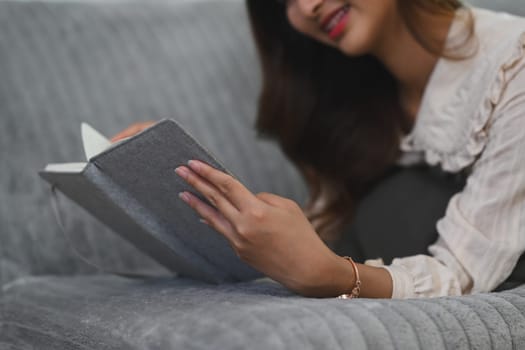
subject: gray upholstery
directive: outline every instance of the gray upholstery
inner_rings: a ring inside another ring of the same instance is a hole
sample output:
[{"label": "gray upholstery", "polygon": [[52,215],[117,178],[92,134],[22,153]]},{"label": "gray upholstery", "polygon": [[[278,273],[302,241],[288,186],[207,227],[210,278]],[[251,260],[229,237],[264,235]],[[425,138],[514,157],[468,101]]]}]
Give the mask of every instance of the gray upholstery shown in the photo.
[{"label": "gray upholstery", "polygon": [[[132,122],[147,119],[176,118],[254,191],[271,191],[303,202],[305,195],[304,184],[294,169],[285,161],[275,145],[255,138],[253,126],[260,75],[242,0],[68,1],[0,1],[0,245],[0,349],[245,349],[323,348],[328,349],[443,349],[447,348],[506,349],[525,348],[525,286],[509,291],[454,298],[403,301],[315,299],[303,298],[268,280],[214,286],[180,278],[136,280],[101,274],[75,257],[52,217],[48,187],[36,174],[46,163],[82,160],[78,125],[82,120],[111,135]],[[90,260],[106,268],[162,274],[166,271],[69,202],[64,201],[63,214],[75,246]],[[522,0],[506,1],[507,9],[522,11]]]},{"label": "gray upholstery", "polygon": [[483,294],[458,298],[441,298],[429,300],[355,300],[303,298],[293,294],[274,282],[264,280],[250,283],[227,284],[216,287],[180,278],[176,280],[130,280],[112,276],[92,276],[86,277],[50,278],[32,277],[19,280],[8,289],[0,322],[0,349],[4,343],[15,349],[30,349],[32,344],[39,344],[38,349],[247,349],[373,349],[425,349],[525,349],[525,286],[514,290],[497,294]]},{"label": "gray upholstery", "polygon": [[[184,2],[180,1],[130,2],[40,3],[42,2],[0,2],[0,117],[0,168],[6,170],[0,177],[1,198],[0,209],[0,284],[24,275],[86,273],[94,271],[74,256],[59,231],[49,205],[49,188],[36,174],[48,162],[81,161],[80,122],[85,121],[111,136],[132,122],[152,119],[173,118],[179,121],[254,191],[271,191],[300,200],[304,198],[304,188],[301,180],[272,143],[257,142],[253,126],[259,80],[259,73],[243,6],[236,2]],[[75,244],[84,256],[105,268],[131,271],[158,270],[156,265],[81,211],[71,202],[64,209],[64,218]]]},{"label": "gray upholstery", "polygon": [[525,16],[525,6],[522,0],[469,0],[465,2],[474,6],[478,6],[480,7],[502,11],[518,15]]}]

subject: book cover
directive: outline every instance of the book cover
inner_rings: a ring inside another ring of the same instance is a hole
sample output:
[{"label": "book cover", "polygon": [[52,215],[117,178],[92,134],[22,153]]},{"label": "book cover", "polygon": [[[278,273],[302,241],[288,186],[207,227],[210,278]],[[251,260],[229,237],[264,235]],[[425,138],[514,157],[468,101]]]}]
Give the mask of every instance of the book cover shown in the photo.
[{"label": "book cover", "polygon": [[177,197],[179,192],[186,191],[194,192],[173,170],[191,159],[198,159],[229,173],[216,159],[178,124],[172,120],[163,120],[129,139],[113,144],[95,131],[84,125],[83,136],[88,163],[49,164],[44,170],[39,172],[40,176],[113,230],[151,257],[178,275],[213,283],[234,282],[259,278],[263,275],[239,259],[226,239],[219,233],[200,222],[197,214]]}]

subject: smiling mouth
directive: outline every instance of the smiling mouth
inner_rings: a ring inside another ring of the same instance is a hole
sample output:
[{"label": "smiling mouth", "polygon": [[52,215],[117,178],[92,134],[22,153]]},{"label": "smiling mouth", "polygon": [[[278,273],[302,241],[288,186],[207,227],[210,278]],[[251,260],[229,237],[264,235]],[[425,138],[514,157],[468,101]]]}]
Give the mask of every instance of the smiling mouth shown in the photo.
[{"label": "smiling mouth", "polygon": [[338,10],[331,14],[324,22],[321,27],[322,30],[330,36],[330,38],[335,39],[343,33],[346,23],[348,19],[348,14],[350,10],[350,5],[345,5]]}]

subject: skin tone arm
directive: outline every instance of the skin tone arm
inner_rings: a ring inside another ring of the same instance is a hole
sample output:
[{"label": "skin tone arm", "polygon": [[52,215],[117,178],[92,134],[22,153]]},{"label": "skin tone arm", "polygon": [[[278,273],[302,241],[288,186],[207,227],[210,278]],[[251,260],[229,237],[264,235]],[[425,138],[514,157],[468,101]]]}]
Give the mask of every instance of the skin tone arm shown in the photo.
[{"label": "skin tone arm", "polygon": [[[179,196],[201,216],[203,220],[226,238],[241,260],[293,291],[306,297],[333,297],[345,293],[350,293],[355,284],[355,277],[351,264],[331,251],[321,240],[297,204],[291,200],[267,193],[253,194],[234,178],[199,161],[190,161],[188,165],[177,168],[175,172],[209,201],[209,205],[186,191]],[[358,264],[362,284],[361,297],[376,298],[389,298],[392,293],[392,283],[389,273],[384,269]]]}]

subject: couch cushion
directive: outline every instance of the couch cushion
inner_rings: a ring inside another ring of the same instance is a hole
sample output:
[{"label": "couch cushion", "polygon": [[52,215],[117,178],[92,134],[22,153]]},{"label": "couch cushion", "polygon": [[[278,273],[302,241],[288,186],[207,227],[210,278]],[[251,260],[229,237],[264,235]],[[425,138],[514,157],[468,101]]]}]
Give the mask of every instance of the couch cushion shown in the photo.
[{"label": "couch cushion", "polygon": [[507,12],[518,15],[525,16],[525,7],[522,0],[469,0],[468,3],[472,5],[495,10]]},{"label": "couch cushion", "polygon": [[472,296],[413,300],[357,300],[303,298],[293,294],[279,284],[267,279],[252,282],[213,286],[185,279],[132,280],[111,276],[88,276],[84,277],[32,277],[20,279],[6,288],[0,318],[0,349],[4,343],[15,348],[62,349],[246,349],[467,349],[525,349],[525,286],[496,294],[480,294]]},{"label": "couch cushion", "polygon": [[[275,192],[301,201],[305,197],[304,185],[293,168],[287,164],[275,145],[257,140],[253,127],[259,83],[259,71],[242,0],[230,1],[123,1],[73,1],[0,1],[0,70],[2,74],[0,81],[0,198],[0,285],[21,275],[53,273],[57,274],[88,273],[94,271],[74,256],[59,231],[49,205],[49,188],[36,174],[48,162],[80,161],[83,156],[80,143],[80,121],[86,121],[110,136],[135,121],[170,118],[178,120],[253,190]],[[75,244],[86,257],[103,267],[124,270],[161,270],[157,265],[70,203],[65,202],[63,215]]]}]

